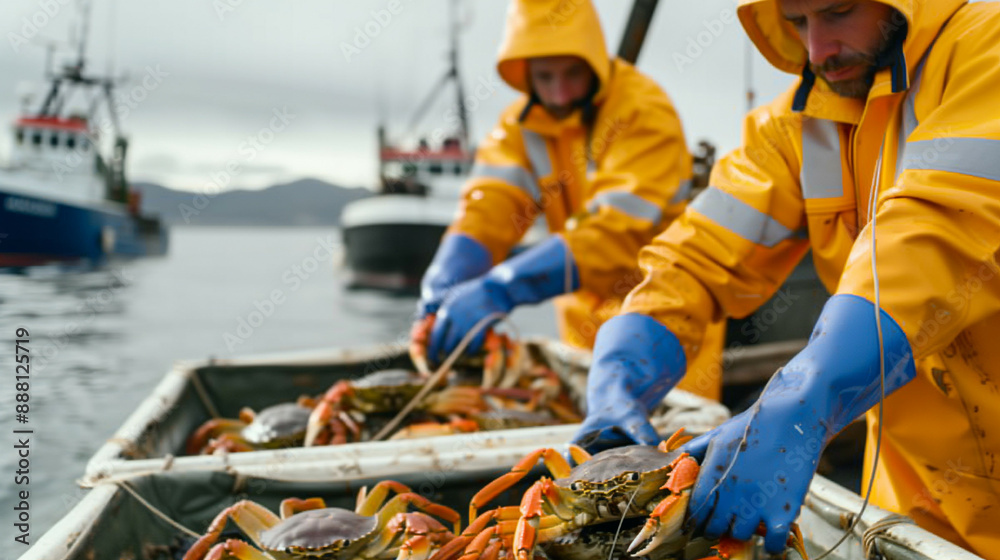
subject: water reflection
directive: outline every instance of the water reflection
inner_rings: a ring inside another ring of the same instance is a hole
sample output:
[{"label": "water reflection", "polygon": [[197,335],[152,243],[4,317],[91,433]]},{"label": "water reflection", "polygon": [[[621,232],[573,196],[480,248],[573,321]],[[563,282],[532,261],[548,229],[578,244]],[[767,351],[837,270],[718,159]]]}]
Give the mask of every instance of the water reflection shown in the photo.
[{"label": "water reflection", "polygon": [[[373,292],[345,291],[339,263],[329,259],[294,285],[285,281],[285,273],[313,254],[319,240],[336,234],[325,229],[181,228],[171,231],[171,253],[165,257],[113,263],[100,267],[48,267],[0,273],[0,372],[12,372],[15,330],[19,325],[29,329],[32,363],[30,387],[31,471],[32,543],[81,497],[73,482],[83,474],[87,460],[152,390],[175,361],[324,348],[340,348],[405,342],[416,299]],[[522,333],[554,333],[555,327],[550,306],[518,312]],[[227,338],[255,311],[262,319],[245,337]],[[11,411],[14,400],[12,383],[3,383],[0,392],[2,410]],[[10,450],[13,414],[5,412],[0,428],[6,435],[0,445]],[[15,471],[11,453],[0,453],[0,473]],[[16,489],[10,476],[0,482],[0,495],[7,496]],[[12,509],[0,511],[0,526],[12,526]],[[282,302],[270,308],[262,303],[278,289]],[[20,556],[6,553],[9,541],[0,546],[0,558]]]}]

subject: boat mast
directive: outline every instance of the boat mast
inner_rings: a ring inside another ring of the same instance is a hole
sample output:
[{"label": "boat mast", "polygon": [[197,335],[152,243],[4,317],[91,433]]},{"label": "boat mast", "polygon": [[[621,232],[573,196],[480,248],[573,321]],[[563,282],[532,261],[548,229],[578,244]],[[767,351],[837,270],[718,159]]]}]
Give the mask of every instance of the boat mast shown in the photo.
[{"label": "boat mast", "polygon": [[463,83],[460,73],[458,57],[458,33],[459,29],[458,18],[458,0],[452,0],[450,8],[450,68],[449,72],[451,77],[454,81],[456,90],[456,103],[459,115],[460,125],[459,137],[461,142],[462,149],[468,149],[469,145],[469,126],[467,110],[463,88]]},{"label": "boat mast", "polygon": [[469,147],[468,139],[470,134],[467,111],[463,87],[460,75],[458,61],[458,0],[451,0],[450,19],[449,67],[432,89],[419,105],[409,123],[409,133],[415,132],[417,126],[431,106],[438,94],[450,81],[454,81],[456,90],[458,115],[460,127],[459,135],[463,150]]}]

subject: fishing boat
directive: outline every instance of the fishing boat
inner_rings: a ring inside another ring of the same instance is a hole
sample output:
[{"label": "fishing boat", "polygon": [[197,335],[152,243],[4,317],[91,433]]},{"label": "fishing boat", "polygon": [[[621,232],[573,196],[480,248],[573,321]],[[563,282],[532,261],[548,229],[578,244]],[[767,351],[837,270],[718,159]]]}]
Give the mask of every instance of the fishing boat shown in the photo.
[{"label": "fishing boat", "polygon": [[455,106],[446,128],[439,129],[429,138],[419,138],[410,146],[389,139],[384,125],[378,128],[379,189],[376,196],[350,203],[341,211],[341,224],[348,275],[347,287],[405,291],[414,291],[432,259],[446,229],[454,220],[462,187],[473,163],[474,149],[469,141],[469,122],[459,65],[457,4],[456,0],[451,3],[449,66],[440,79],[418,107],[408,128],[414,130],[440,93],[452,84],[455,96]]},{"label": "fishing boat", "polygon": [[[73,62],[63,65],[56,73],[47,68],[48,89],[43,101],[35,110],[26,109],[11,127],[13,138],[10,156],[0,173],[0,267],[18,267],[56,262],[79,261],[100,261],[113,256],[139,256],[164,254],[167,244],[167,232],[157,218],[140,215],[140,194],[129,187],[125,175],[128,141],[120,131],[113,99],[116,80],[86,73],[84,52],[87,26],[83,23],[78,52]],[[85,3],[83,22],[89,5]]]},{"label": "fishing boat", "polygon": [[[206,421],[215,418],[237,418],[243,406],[259,411],[275,404],[295,402],[300,395],[320,395],[338,381],[356,379],[373,372],[399,368],[414,369],[405,345],[383,345],[364,348],[296,352],[224,360],[178,363],[88,463],[83,479],[89,485],[111,478],[168,470],[175,472],[206,470],[222,471],[239,466],[251,467],[288,461],[317,463],[318,468],[351,471],[359,462],[410,453],[437,446],[455,449],[465,446],[515,449],[515,454],[542,445],[561,445],[572,437],[579,425],[565,424],[434,437],[423,439],[382,441],[305,448],[301,447],[182,457],[188,436]],[[729,418],[729,411],[721,404],[679,390],[671,392],[653,415],[654,426],[666,436],[682,426],[692,433],[702,433]],[[522,342],[533,363],[546,365],[564,381],[573,399],[582,406],[591,353],[547,339],[532,339]],[[769,375],[788,355],[802,346],[802,341],[748,350],[733,358],[728,369],[744,379],[756,375]]]},{"label": "fishing boat", "polygon": [[[326,464],[281,459],[251,467],[237,465],[224,472],[202,471],[174,472],[170,471],[104,480],[95,486],[21,558],[25,560],[81,560],[95,558],[126,558],[163,559],[180,558],[220,511],[240,500],[251,500],[275,512],[282,499],[289,497],[322,497],[328,506],[353,510],[358,490],[388,479],[402,483],[429,499],[464,513],[472,496],[490,481],[506,473],[523,455],[513,447],[470,446],[468,441],[465,446],[429,446],[415,453],[407,448],[391,455],[367,456],[345,471]],[[862,498],[818,475],[812,482],[798,521],[810,558],[834,547],[854,518],[859,520],[847,537],[827,558],[838,560],[886,559],[891,560],[983,560],[978,556],[956,546],[892,513],[870,505],[862,511]],[[495,505],[516,505],[528,484],[535,482],[545,469],[539,467],[497,500]],[[756,557],[765,557],[758,548]]]},{"label": "fishing boat", "polygon": [[344,207],[340,219],[345,250],[345,263],[349,272],[348,287],[406,291],[414,290],[429,265],[446,230],[453,220],[458,208],[459,193],[472,164],[472,154],[465,140],[457,137],[445,139],[440,145],[431,147],[426,141],[410,150],[387,143],[384,128],[379,129],[379,171],[381,187],[377,196],[351,202]]}]

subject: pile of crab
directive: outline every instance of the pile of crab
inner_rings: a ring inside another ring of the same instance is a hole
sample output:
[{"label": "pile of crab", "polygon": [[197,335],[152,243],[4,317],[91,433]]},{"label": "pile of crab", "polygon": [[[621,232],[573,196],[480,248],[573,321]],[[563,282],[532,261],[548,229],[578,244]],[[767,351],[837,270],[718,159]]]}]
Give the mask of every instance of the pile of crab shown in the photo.
[{"label": "pile of crab", "polygon": [[[208,454],[221,450],[236,452],[304,446],[331,445],[372,440],[374,436],[402,439],[487,430],[505,429],[579,422],[581,417],[567,383],[545,364],[531,358],[526,348],[504,336],[490,332],[481,353],[461,359],[437,383],[426,373],[400,369],[378,371],[353,380],[340,380],[319,396],[302,396],[296,402],[278,404],[256,412],[248,408],[241,410],[238,419],[217,418],[205,422],[187,439],[186,454]],[[390,434],[383,430],[429,383],[430,391]],[[411,349],[414,363],[420,365],[424,357]]]},{"label": "pile of crab", "polygon": [[[238,558],[243,560],[323,558],[333,560],[374,559],[421,560],[524,560],[541,559],[596,560],[637,557],[660,559],[714,558],[753,559],[756,546],[731,539],[707,540],[682,530],[690,493],[700,468],[694,459],[677,449],[686,439],[680,431],[658,446],[628,446],[591,455],[571,445],[570,454],[578,464],[573,468],[554,448],[539,449],[527,455],[507,473],[486,485],[469,501],[469,525],[461,531],[461,516],[454,510],[412,492],[396,481],[381,481],[369,492],[362,488],[354,511],[326,507],[321,499],[288,499],[281,503],[280,517],[254,502],[242,501],[220,513],[200,540],[188,551],[185,560]],[[520,483],[542,460],[552,477],[543,476],[528,487],[518,505],[501,506],[480,513],[481,508]],[[806,557],[800,532],[794,527],[785,557]],[[221,541],[222,530],[232,521],[246,538]]]}]

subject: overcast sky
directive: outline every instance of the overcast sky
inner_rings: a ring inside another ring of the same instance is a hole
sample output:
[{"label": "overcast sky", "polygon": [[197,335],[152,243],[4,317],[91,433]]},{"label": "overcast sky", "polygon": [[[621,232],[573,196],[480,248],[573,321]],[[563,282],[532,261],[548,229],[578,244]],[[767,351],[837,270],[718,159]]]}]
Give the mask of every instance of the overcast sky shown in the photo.
[{"label": "overcast sky", "polygon": [[[303,177],[314,177],[346,186],[373,186],[376,175],[376,125],[381,119],[397,134],[404,133],[416,106],[446,69],[449,0],[278,1],[274,0],[98,0],[94,3],[88,54],[91,72],[105,72],[109,66],[131,78],[118,91],[132,98],[122,126],[131,138],[129,171],[132,179],[158,182],[174,188],[201,190],[232,162],[239,162],[241,171],[226,187],[258,188]],[[704,137],[716,142],[723,153],[737,145],[745,106],[744,55],[748,43],[734,13],[735,0],[679,1],[662,0],[638,64],[668,91],[681,113],[689,145]],[[18,114],[21,94],[35,90],[34,107],[41,101],[46,42],[67,41],[78,17],[76,3],[70,0],[4,0],[2,27],[5,42],[0,47],[0,114],[9,124]],[[473,139],[488,133],[501,109],[517,96],[496,77],[495,64],[507,2],[499,0],[461,1],[461,68],[470,104]],[[616,50],[632,2],[624,0],[596,0],[610,50]],[[754,85],[759,102],[767,101],[789,85],[793,77],[774,71],[754,52]],[[451,91],[430,110],[419,129],[428,132],[444,124]],[[5,155],[11,141],[10,127],[4,127],[0,150]],[[250,136],[258,138],[256,148],[246,143]]]}]

